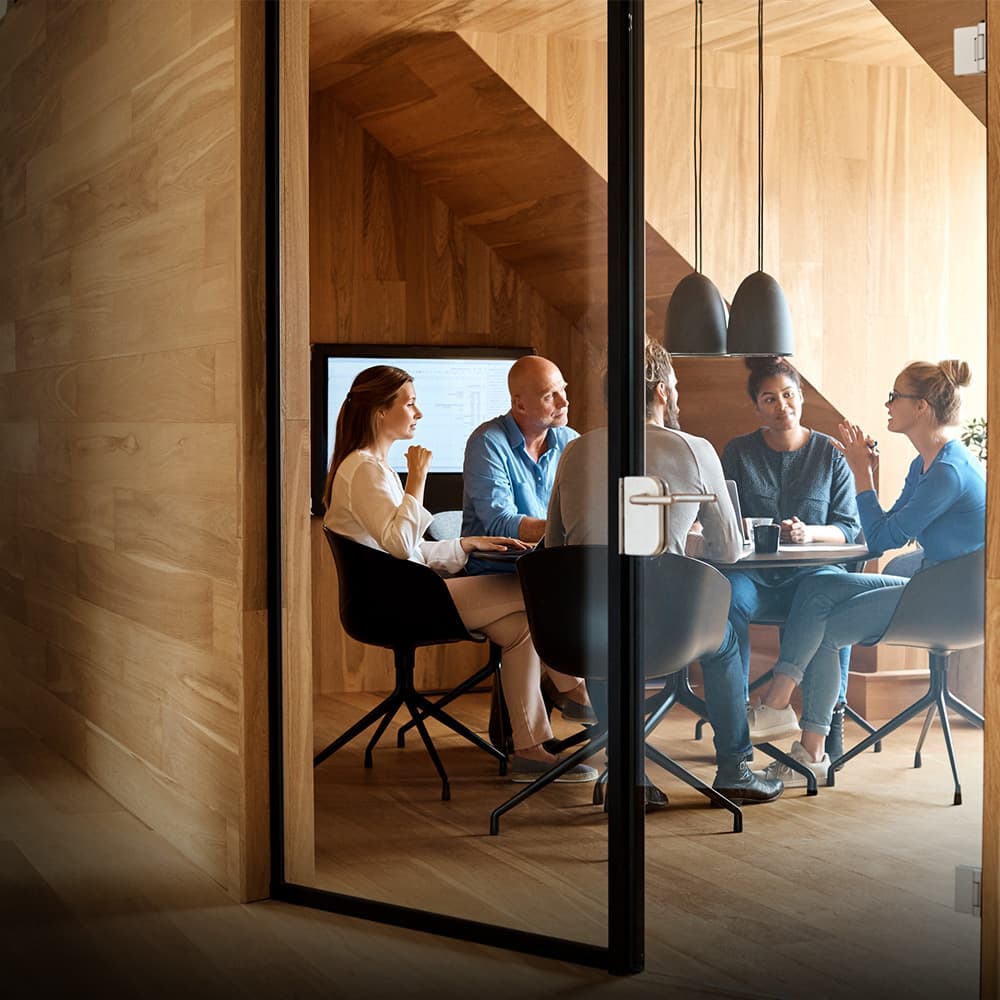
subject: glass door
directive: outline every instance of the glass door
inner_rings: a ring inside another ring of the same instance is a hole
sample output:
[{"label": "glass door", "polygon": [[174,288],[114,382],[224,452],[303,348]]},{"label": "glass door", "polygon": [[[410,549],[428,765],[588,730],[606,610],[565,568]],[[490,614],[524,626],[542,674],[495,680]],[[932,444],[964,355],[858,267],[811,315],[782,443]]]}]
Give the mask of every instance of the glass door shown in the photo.
[{"label": "glass door", "polygon": [[[515,9],[440,12],[435,4],[372,20],[369,5],[269,5],[275,154],[273,242],[279,249],[271,288],[282,314],[273,317],[272,434],[280,436],[272,505],[277,540],[273,656],[281,665],[272,693],[281,710],[275,724],[276,896],[373,919],[630,973],[643,967],[643,875],[642,695],[638,663],[640,559],[618,552],[619,479],[643,471],[642,4],[582,5],[574,16],[541,0]],[[368,379],[403,371],[392,398],[374,400],[326,496],[311,483],[310,465],[324,467],[353,407],[366,404]],[[495,649],[451,634],[417,635],[432,611],[410,613],[436,589],[466,626],[500,645],[501,695],[488,666]],[[580,573],[531,596],[527,581],[584,544]],[[584,520],[560,535],[549,532],[551,495],[561,493]],[[429,515],[459,510],[459,537],[421,538]],[[535,547],[520,567],[491,542],[462,539],[509,535]],[[412,444],[432,451],[427,478],[405,457]],[[554,620],[573,638],[574,662],[564,643],[543,647]],[[379,518],[389,499],[406,527],[394,535]],[[328,372],[347,357],[362,361],[341,385]],[[412,669],[405,640],[389,624],[404,620],[417,649]],[[548,785],[531,783],[572,754],[574,760]],[[396,691],[403,705],[392,719],[378,708]],[[485,369],[503,362],[499,399]],[[515,596],[517,607],[491,612],[500,595]],[[390,552],[378,570],[370,557],[377,548]],[[348,555],[370,568],[355,576]],[[584,603],[566,601],[572,583]]]}]

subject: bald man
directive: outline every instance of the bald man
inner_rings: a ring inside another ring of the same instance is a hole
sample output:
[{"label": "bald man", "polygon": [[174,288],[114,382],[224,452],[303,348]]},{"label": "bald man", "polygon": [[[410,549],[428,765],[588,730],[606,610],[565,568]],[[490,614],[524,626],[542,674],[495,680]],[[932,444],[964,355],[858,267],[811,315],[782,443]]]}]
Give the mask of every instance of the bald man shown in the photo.
[{"label": "bald man", "polygon": [[[466,446],[463,475],[463,535],[501,535],[536,543],[544,534],[548,504],[558,462],[565,446],[580,435],[568,426],[567,384],[559,368],[547,359],[530,354],[515,361],[507,377],[512,406],[508,412],[481,425],[471,435]],[[514,563],[486,562],[470,558],[466,568],[469,573],[515,571]]]}]

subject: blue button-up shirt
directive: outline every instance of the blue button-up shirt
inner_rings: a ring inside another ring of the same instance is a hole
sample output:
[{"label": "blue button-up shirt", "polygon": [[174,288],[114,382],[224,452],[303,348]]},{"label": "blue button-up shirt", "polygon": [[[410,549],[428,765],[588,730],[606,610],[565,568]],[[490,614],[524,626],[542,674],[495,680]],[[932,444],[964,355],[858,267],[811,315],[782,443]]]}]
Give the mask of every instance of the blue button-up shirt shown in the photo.
[{"label": "blue button-up shirt", "polygon": [[[547,435],[547,448],[537,463],[526,452],[524,435],[509,412],[481,425],[473,432],[466,445],[463,474],[463,512],[462,535],[479,535],[517,537],[521,519],[526,516],[545,519],[558,461],[565,446],[580,435],[569,427],[549,428]],[[470,573],[495,572],[502,568],[513,570],[513,564],[483,563],[470,559],[467,569]]]}]

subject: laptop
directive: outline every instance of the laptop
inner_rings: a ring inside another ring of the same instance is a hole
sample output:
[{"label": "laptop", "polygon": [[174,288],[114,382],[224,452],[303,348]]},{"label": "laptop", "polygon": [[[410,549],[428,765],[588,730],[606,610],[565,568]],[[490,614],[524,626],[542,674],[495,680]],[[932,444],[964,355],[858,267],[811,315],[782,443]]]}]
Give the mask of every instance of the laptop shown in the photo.
[{"label": "laptop", "polygon": [[725,483],[739,524],[744,546],[750,545],[751,541],[747,532],[747,525],[743,517],[739,497],[738,487],[736,481],[726,478]]}]

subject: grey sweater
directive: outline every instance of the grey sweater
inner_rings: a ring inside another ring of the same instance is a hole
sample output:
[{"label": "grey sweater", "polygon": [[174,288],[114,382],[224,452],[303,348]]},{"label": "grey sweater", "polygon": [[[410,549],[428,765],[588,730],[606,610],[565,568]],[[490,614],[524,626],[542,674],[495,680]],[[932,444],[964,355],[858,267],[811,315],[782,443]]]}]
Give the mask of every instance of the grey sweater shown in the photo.
[{"label": "grey sweater", "polygon": [[762,429],[736,438],[727,443],[721,461],[726,477],[737,482],[743,516],[749,517],[772,517],[780,521],[795,516],[807,524],[837,526],[848,543],[853,543],[858,535],[860,526],[853,479],[844,457],[833,445],[827,435],[813,430],[804,447],[792,452],[778,452],[766,446]]}]

